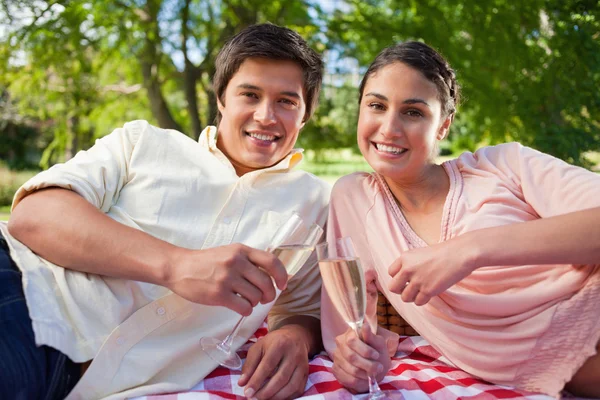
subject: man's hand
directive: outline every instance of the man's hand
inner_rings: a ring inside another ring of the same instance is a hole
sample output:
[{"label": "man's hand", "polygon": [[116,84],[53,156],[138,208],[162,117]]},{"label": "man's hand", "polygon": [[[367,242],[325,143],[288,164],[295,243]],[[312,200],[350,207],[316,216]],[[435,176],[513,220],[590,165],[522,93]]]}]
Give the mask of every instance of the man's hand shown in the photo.
[{"label": "man's hand", "polygon": [[336,338],[336,348],[332,356],[333,360],[333,372],[338,381],[345,387],[359,393],[364,393],[369,391],[368,379],[369,375],[373,376],[379,382],[390,369],[391,361],[388,350],[388,344],[384,336],[373,334],[367,324],[363,324],[361,335],[363,335],[364,341],[361,340],[352,329],[348,329],[345,333]]},{"label": "man's hand", "polygon": [[[246,387],[244,393],[249,398],[278,400],[296,398],[303,394],[307,382],[309,369],[308,360],[309,354],[316,352],[309,343],[312,339],[307,339],[307,335],[312,336],[313,331],[309,332],[304,326],[290,324],[270,332],[250,348],[238,384]],[[320,333],[318,320],[306,316],[316,321],[316,331]],[[301,316],[291,318],[304,318]]]},{"label": "man's hand", "polygon": [[287,281],[287,272],[278,258],[270,253],[239,244],[234,244],[203,250],[178,249],[175,256],[170,263],[165,286],[182,297],[193,302],[208,305],[217,305],[226,307],[244,316],[250,315],[253,307],[260,303],[268,303],[274,300],[276,294],[273,279],[280,290],[286,289]]}]

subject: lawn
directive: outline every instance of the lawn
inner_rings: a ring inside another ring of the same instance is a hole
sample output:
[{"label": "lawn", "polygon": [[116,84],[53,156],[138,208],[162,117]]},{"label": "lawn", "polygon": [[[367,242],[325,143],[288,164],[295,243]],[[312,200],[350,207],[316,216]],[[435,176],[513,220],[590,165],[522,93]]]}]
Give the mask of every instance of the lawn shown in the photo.
[{"label": "lawn", "polygon": [[10,214],[10,206],[0,206],[0,221],[7,221]]}]

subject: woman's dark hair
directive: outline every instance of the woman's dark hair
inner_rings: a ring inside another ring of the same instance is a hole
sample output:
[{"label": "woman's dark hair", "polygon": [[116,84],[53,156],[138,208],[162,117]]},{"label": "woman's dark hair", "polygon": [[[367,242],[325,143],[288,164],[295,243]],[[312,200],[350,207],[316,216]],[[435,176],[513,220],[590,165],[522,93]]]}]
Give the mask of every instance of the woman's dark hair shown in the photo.
[{"label": "woman's dark hair", "polygon": [[[306,111],[303,120],[307,121],[312,115],[318,104],[323,74],[323,62],[321,58],[298,33],[290,29],[267,23],[249,26],[228,40],[222,48],[216,58],[215,65],[216,71],[213,78],[213,86],[217,98],[225,105],[224,92],[229,82],[245,60],[249,58],[261,58],[265,59],[291,61],[297,63],[303,71],[303,87],[306,100]],[[217,116],[217,125],[220,119],[220,112]]]},{"label": "woman's dark hair", "polygon": [[442,105],[442,114],[447,116],[455,113],[460,100],[460,89],[456,80],[456,76],[455,72],[444,58],[435,50],[422,42],[410,41],[390,46],[379,53],[366,72],[361,82],[359,89],[359,105],[362,100],[364,89],[369,78],[374,74],[384,67],[399,62],[407,65],[421,72],[425,78],[434,83],[438,89],[439,99]]}]

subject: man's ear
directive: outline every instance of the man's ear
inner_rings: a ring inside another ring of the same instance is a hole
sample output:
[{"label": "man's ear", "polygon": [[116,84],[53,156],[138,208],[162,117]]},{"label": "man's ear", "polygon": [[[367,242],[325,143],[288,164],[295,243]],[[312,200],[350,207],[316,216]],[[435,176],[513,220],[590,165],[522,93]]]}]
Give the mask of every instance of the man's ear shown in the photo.
[{"label": "man's ear", "polygon": [[455,113],[451,113],[443,122],[438,130],[437,136],[437,140],[442,140],[447,137],[449,130],[454,118]]}]

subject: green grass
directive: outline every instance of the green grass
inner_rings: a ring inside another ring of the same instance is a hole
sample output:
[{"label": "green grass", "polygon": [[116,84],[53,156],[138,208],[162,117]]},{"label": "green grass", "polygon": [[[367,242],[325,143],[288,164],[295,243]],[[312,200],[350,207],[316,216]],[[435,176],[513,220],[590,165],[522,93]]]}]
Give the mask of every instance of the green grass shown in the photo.
[{"label": "green grass", "polygon": [[319,177],[332,184],[342,176],[355,172],[361,171],[372,172],[372,168],[364,160],[360,154],[355,154],[349,149],[325,151],[318,155],[314,152],[309,150],[305,152],[305,157],[302,162],[298,167]]},{"label": "green grass", "polygon": [[10,215],[10,206],[0,206],[0,221],[7,221]]}]

